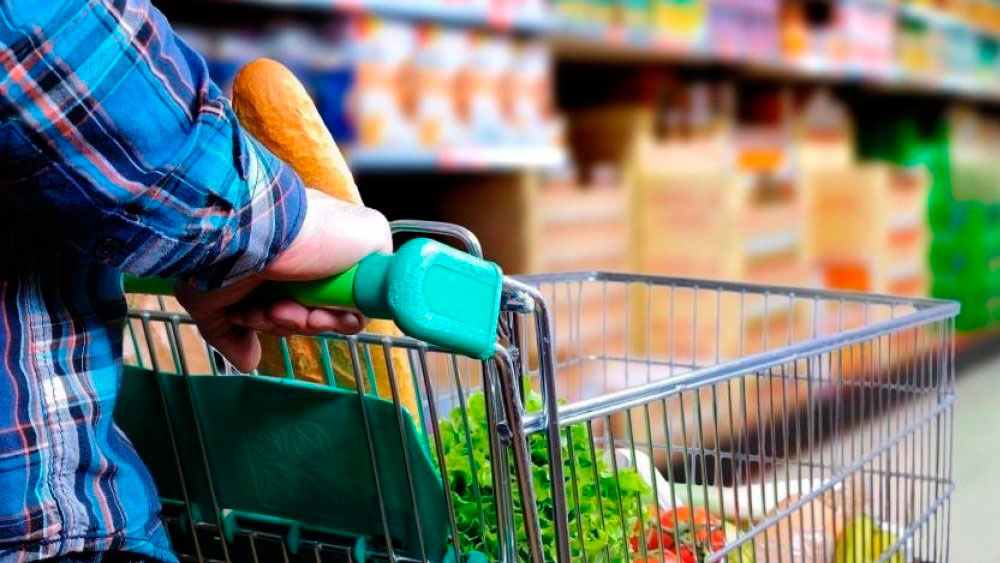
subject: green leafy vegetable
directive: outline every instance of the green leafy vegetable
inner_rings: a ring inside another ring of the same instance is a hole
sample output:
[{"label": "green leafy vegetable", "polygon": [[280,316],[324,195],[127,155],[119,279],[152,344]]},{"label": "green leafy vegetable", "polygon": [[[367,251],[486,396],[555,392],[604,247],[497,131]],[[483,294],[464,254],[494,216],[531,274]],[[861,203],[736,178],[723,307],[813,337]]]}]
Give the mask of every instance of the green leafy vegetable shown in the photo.
[{"label": "green leafy vegetable", "polygon": [[[578,424],[563,430],[561,435],[572,559],[595,561],[627,561],[629,557],[629,537],[634,535],[640,518],[648,518],[644,498],[649,489],[638,473],[630,469],[612,467],[601,449],[591,447],[591,435],[586,425]],[[489,449],[489,432],[484,395],[478,393],[468,396],[466,409],[456,408],[440,425],[443,447],[461,547],[465,551],[481,551],[495,561],[499,550],[496,503]],[[547,442],[543,435],[535,434],[528,438],[545,561],[554,561],[556,557],[554,512]],[[528,558],[527,542],[512,459],[508,459],[514,496],[516,537],[520,559]],[[541,410],[541,399],[536,393],[528,392],[525,398],[527,411]]]}]

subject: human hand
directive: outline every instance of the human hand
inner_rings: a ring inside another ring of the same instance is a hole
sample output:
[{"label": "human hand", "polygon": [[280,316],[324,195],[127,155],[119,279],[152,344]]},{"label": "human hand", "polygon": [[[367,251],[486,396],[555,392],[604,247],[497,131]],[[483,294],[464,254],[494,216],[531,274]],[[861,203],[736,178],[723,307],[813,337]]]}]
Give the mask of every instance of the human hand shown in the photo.
[{"label": "human hand", "polygon": [[343,309],[306,307],[288,298],[266,301],[248,297],[258,285],[268,280],[291,281],[320,279],[345,271],[367,255],[377,252],[392,252],[390,227],[384,216],[373,209],[343,203],[319,191],[307,189],[307,211],[301,230],[289,247],[261,272],[220,289],[201,291],[179,281],[175,287],[176,297],[197,325],[203,337],[241,371],[251,372],[260,361],[261,347],[256,332],[264,332],[282,336],[297,334],[311,335],[323,332],[356,333],[363,329],[367,321],[359,312]]}]

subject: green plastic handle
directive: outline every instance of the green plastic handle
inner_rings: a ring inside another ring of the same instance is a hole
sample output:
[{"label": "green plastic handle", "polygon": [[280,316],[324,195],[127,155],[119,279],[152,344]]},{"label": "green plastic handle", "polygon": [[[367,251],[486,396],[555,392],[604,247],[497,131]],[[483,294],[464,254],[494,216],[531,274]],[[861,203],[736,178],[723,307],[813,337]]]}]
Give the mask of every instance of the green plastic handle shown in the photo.
[{"label": "green plastic handle", "polygon": [[299,282],[268,282],[263,284],[260,291],[275,296],[288,297],[303,305],[312,307],[337,306],[356,308],[354,293],[355,279],[360,263],[347,270],[331,277],[318,280]]},{"label": "green plastic handle", "polygon": [[[358,265],[355,265],[346,271],[325,279],[303,282],[268,282],[262,285],[259,291],[275,296],[289,297],[304,305],[311,306],[334,306],[355,307],[354,294],[354,283]],[[123,279],[125,292],[132,293],[158,295],[174,295],[174,281],[158,277],[140,278],[125,274]]]},{"label": "green plastic handle", "polygon": [[123,279],[125,292],[129,293],[133,293],[157,295],[173,295],[173,289],[174,281],[158,277],[140,278],[129,275],[125,275]]},{"label": "green plastic handle", "polygon": [[[373,254],[366,257],[353,268],[327,279],[307,282],[269,282],[259,289],[273,296],[289,297],[307,306],[337,306],[354,307],[369,317],[394,321],[405,334],[446,349],[480,359],[493,357],[503,282],[502,272],[497,265],[426,238],[417,238],[404,243],[393,255]],[[172,293],[172,283],[161,280],[125,280],[126,291],[148,293]]]}]

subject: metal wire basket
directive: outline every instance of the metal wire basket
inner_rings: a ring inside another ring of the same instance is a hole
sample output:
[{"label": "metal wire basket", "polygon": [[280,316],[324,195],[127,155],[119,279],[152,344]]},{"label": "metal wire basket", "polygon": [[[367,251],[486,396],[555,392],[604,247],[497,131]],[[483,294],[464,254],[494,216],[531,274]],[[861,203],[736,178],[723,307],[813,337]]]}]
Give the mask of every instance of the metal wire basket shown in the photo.
[{"label": "metal wire basket", "polygon": [[[495,358],[475,361],[404,337],[323,335],[313,340],[321,348],[323,379],[237,374],[201,340],[190,321],[170,298],[132,295],[126,331],[126,373],[116,418],[154,473],[174,547],[182,559],[200,561],[710,561],[947,561],[954,393],[954,304],[936,301],[614,273],[572,273],[506,280]],[[381,388],[371,377],[380,369],[412,380],[419,412],[409,412],[396,384]],[[472,252],[479,250],[474,238],[452,228]]]}]

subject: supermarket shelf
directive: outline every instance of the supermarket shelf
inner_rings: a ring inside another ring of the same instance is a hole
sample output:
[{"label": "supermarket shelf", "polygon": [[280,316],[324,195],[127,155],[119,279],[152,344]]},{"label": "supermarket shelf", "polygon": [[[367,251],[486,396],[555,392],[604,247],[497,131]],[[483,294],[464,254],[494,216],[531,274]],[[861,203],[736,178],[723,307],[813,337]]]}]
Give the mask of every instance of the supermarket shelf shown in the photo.
[{"label": "supermarket shelf", "polygon": [[555,26],[550,38],[555,55],[564,59],[599,61],[644,62],[675,62],[689,64],[714,64],[722,61],[700,48],[621,26],[580,25],[562,22]]},{"label": "supermarket shelf", "polygon": [[536,33],[547,31],[551,23],[547,8],[538,9],[537,13],[523,14],[517,10],[509,7],[510,2],[491,2],[489,7],[472,5],[466,6],[419,0],[213,0],[217,2],[249,4],[279,8],[308,10],[341,11],[349,13],[369,13],[393,18],[427,20],[446,24],[477,27],[485,27],[497,30]]},{"label": "supermarket shelf", "polygon": [[989,37],[996,37],[1000,34],[997,30],[989,28],[961,18],[942,10],[927,7],[922,5],[906,2],[896,4],[897,15],[910,20],[922,22],[930,27],[958,29],[964,28],[976,34]]},{"label": "supermarket shelf", "polygon": [[784,80],[852,85],[885,93],[949,96],[989,103],[1000,103],[1000,83],[990,87],[956,77],[928,78],[910,75],[898,68],[885,72],[877,72],[841,67],[821,60],[793,61],[777,58],[754,60],[737,60],[712,53],[707,49],[699,46],[686,46],[646,33],[625,29],[619,26],[589,27],[560,25],[552,35],[553,55],[564,60],[634,63],[657,63],[690,66],[724,66],[751,76],[767,77]]},{"label": "supermarket shelf", "polygon": [[363,172],[426,171],[430,172],[495,171],[550,168],[559,167],[566,162],[567,156],[564,150],[558,147],[540,146],[510,147],[470,147],[443,149],[437,151],[414,149],[354,149],[348,154],[352,169]]}]

